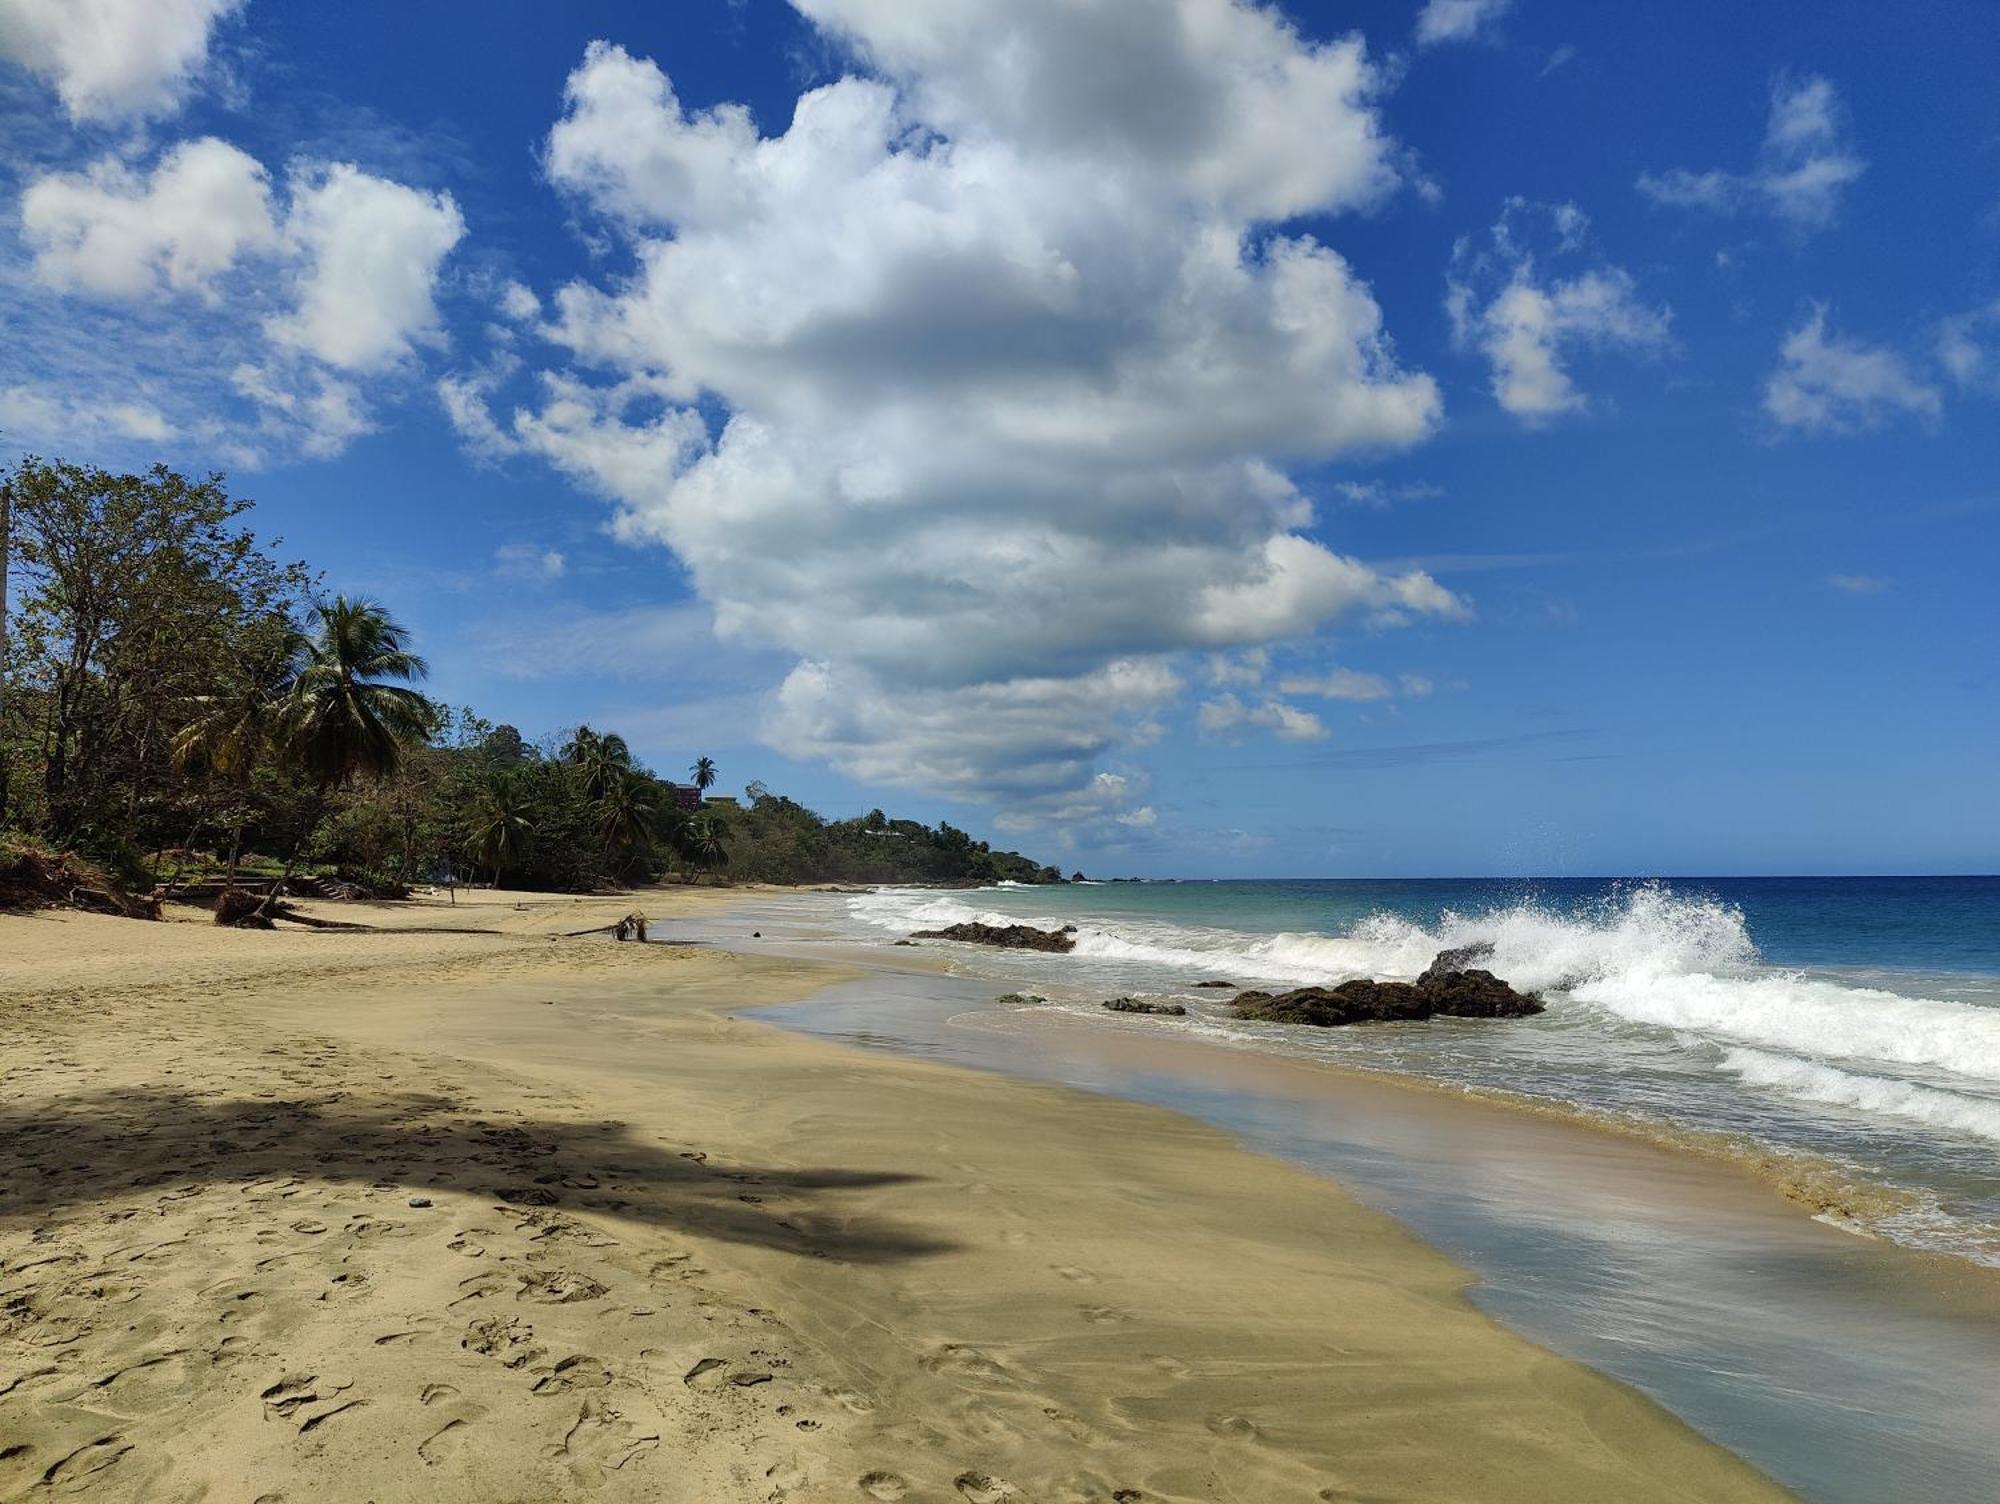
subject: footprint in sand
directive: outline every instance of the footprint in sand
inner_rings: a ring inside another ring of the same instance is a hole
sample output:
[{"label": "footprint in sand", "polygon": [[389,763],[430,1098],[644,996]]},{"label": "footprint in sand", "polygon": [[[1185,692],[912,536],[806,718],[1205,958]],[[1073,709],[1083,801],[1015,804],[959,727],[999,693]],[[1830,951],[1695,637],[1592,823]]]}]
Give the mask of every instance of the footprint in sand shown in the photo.
[{"label": "footprint in sand", "polygon": [[1078,1416],[1070,1412],[1055,1408],[1044,1408],[1043,1413],[1056,1429],[1073,1441],[1086,1442],[1094,1439],[1095,1433],[1091,1427]]},{"label": "footprint in sand", "polygon": [[546,1349],[532,1344],[533,1328],[517,1318],[490,1317],[470,1323],[461,1342],[463,1349],[482,1355],[499,1358],[505,1368],[518,1369],[538,1360],[545,1354]]},{"label": "footprint in sand", "polygon": [[977,1348],[962,1344],[947,1344],[918,1359],[920,1366],[933,1373],[985,1384],[1014,1384],[1016,1378],[1003,1364]]},{"label": "footprint in sand", "polygon": [[1020,1497],[1018,1490],[1004,1480],[976,1471],[966,1471],[954,1478],[954,1486],[961,1495],[973,1504],[1000,1504]]},{"label": "footprint in sand", "polygon": [[600,1394],[587,1395],[574,1422],[555,1451],[575,1463],[613,1471],[621,1470],[659,1446],[660,1433],[632,1420]]},{"label": "footprint in sand", "polygon": [[426,1384],[418,1396],[420,1404],[428,1406],[458,1398],[460,1392],[455,1386],[439,1383]]},{"label": "footprint in sand", "polygon": [[880,1501],[895,1501],[903,1499],[909,1491],[909,1484],[897,1474],[886,1471],[871,1471],[857,1480],[857,1485],[863,1494],[872,1499]]},{"label": "footprint in sand", "polygon": [[364,1398],[354,1398],[337,1403],[328,1408],[317,1411],[306,1417],[298,1428],[299,1434],[303,1435],[314,1431],[338,1416],[359,1408],[365,1407],[369,1402]]},{"label": "footprint in sand", "polygon": [[1114,1307],[1095,1305],[1079,1306],[1079,1311],[1084,1321],[1094,1325],[1109,1325],[1122,1323],[1130,1319],[1126,1313]]},{"label": "footprint in sand", "polygon": [[72,1484],[112,1466],[134,1448],[117,1433],[98,1438],[76,1449],[54,1463],[43,1472],[40,1482],[45,1486],[57,1488]]},{"label": "footprint in sand", "polygon": [[464,1419],[455,1418],[448,1421],[419,1444],[416,1449],[419,1457],[426,1465],[435,1466],[447,1461],[465,1443],[468,1424]]},{"label": "footprint in sand", "polygon": [[531,1390],[536,1395],[554,1395],[579,1390],[608,1387],[613,1381],[613,1375],[606,1365],[596,1358],[588,1355],[574,1355],[558,1362],[552,1371],[538,1380]]},{"label": "footprint in sand", "polygon": [[873,1400],[857,1392],[834,1388],[822,1390],[826,1398],[854,1414],[865,1415],[874,1412],[877,1407]]},{"label": "footprint in sand", "polygon": [[1231,1439],[1253,1439],[1259,1435],[1258,1427],[1247,1418],[1239,1415],[1223,1413],[1209,1416],[1205,1423],[1208,1430],[1216,1436]]},{"label": "footprint in sand", "polygon": [[518,1277],[521,1283],[516,1298],[546,1304],[568,1304],[600,1299],[608,1293],[608,1288],[594,1279],[572,1270],[553,1269],[535,1271]]},{"label": "footprint in sand", "polygon": [[188,1380],[185,1350],[176,1350],[150,1356],[95,1380],[90,1387],[100,1395],[93,1402],[95,1407],[124,1418],[137,1418],[177,1405],[186,1399]]},{"label": "footprint in sand", "polygon": [[718,1388],[725,1380],[726,1361],[720,1358],[706,1357],[699,1361],[683,1375],[683,1382],[688,1387],[698,1389]]},{"label": "footprint in sand", "polygon": [[486,1273],[461,1280],[457,1287],[459,1294],[448,1304],[451,1306],[496,1295],[506,1289],[509,1282],[507,1276],[497,1273]]},{"label": "footprint in sand", "polygon": [[1088,1285],[1098,1283],[1098,1277],[1090,1271],[1076,1266],[1062,1265],[1051,1265],[1052,1270],[1065,1279],[1075,1283]]}]

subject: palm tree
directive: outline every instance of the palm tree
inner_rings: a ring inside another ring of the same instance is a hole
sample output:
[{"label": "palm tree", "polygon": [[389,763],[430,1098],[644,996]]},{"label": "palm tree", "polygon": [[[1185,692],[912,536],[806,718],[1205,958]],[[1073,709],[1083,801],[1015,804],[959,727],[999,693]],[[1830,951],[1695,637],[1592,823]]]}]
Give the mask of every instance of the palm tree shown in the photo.
[{"label": "palm tree", "polygon": [[409,634],[379,603],[342,596],[314,607],[319,629],[308,645],[285,708],[284,731],[290,758],[326,793],[357,777],[380,777],[396,771],[405,745],[428,737],[436,723],[436,707],[418,691],[389,680],[418,680],[428,675],[426,662],[408,650]]},{"label": "palm tree", "polygon": [[576,770],[586,795],[593,800],[600,798],[633,769],[632,757],[626,741],[616,733],[597,733],[586,725],[578,727],[563,752],[564,759]]},{"label": "palm tree", "polygon": [[172,740],[172,759],[181,770],[212,773],[228,780],[239,798],[231,823],[231,845],[225,882],[233,887],[239,862],[245,811],[241,802],[257,767],[273,752],[284,716],[286,699],[308,650],[307,639],[286,616],[273,616],[248,634],[248,646],[220,691],[193,699],[193,717]]},{"label": "palm tree", "polygon": [[467,833],[472,859],[491,868],[496,889],[506,867],[517,864],[524,853],[534,828],[525,811],[531,807],[530,793],[517,773],[504,773],[495,777],[482,789],[471,813]]},{"label": "palm tree", "polygon": [[690,769],[695,787],[704,794],[716,781],[717,775],[716,766],[712,758],[704,755],[699,757]]},{"label": "palm tree", "polygon": [[659,819],[653,780],[643,775],[628,771],[611,783],[598,801],[598,831],[608,853],[622,853],[627,860],[651,847]]},{"label": "palm tree", "polygon": [[728,855],[715,820],[707,814],[694,816],[685,823],[680,834],[680,849],[686,858],[704,872],[727,865]]},{"label": "palm tree", "polygon": [[311,779],[314,789],[303,832],[265,908],[291,876],[334,791],[357,777],[383,777],[400,767],[405,745],[428,738],[437,725],[438,709],[418,691],[393,681],[422,679],[428,666],[408,648],[409,634],[378,602],[340,595],[313,608],[319,629],[308,643],[279,716],[278,734],[286,759]]}]

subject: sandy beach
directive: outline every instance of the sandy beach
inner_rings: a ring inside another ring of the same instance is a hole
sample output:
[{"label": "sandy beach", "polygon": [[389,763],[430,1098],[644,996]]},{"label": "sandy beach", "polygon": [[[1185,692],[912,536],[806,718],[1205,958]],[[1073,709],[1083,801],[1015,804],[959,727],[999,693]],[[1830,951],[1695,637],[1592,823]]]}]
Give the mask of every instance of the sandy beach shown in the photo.
[{"label": "sandy beach", "polygon": [[[1464,1272],[1327,1181],[1239,1148],[1224,1134],[1167,1111],[959,1069],[850,1051],[727,1016],[841,979],[833,967],[563,934],[614,919],[635,903],[500,894],[443,904],[328,905],[317,912],[382,927],[377,932],[244,932],[73,915],[0,918],[0,1496],[170,1500],[1211,1500],[1736,1500],[1787,1496],[1641,1396],[1505,1331],[1466,1301]],[[638,900],[656,918],[727,901],[681,890]]]}]

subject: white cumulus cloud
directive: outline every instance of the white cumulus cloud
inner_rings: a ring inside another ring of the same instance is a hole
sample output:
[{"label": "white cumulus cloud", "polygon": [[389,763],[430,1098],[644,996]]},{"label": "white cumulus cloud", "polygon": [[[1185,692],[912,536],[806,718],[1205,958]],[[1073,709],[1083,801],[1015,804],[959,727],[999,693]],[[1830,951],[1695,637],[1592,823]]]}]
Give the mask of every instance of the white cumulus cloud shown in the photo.
[{"label": "white cumulus cloud", "polygon": [[1567,276],[1545,274],[1524,242],[1523,221],[1534,222],[1546,211],[1558,256],[1579,251],[1587,238],[1588,219],[1574,205],[1538,206],[1516,199],[1509,202],[1482,250],[1463,240],[1456,249],[1447,283],[1446,305],[1457,345],[1479,351],[1492,366],[1492,393],[1504,409],[1533,427],[1588,408],[1589,400],[1570,372],[1573,351],[1619,349],[1645,354],[1665,350],[1670,336],[1671,312],[1641,300],[1635,279],[1621,267],[1601,263]]},{"label": "white cumulus cloud", "polygon": [[72,120],[114,120],[163,115],[176,109],[205,63],[212,29],[219,19],[241,8],[245,0],[0,0],[0,56],[52,81]]},{"label": "white cumulus cloud", "polygon": [[204,137],[172,147],[149,173],[139,173],[115,157],[104,158],[82,173],[50,173],[31,182],[21,200],[22,232],[35,254],[35,272],[47,283],[111,297],[135,298],[168,291],[195,292],[214,300],[214,282],[243,256],[275,250],[278,241],[267,174],[255,158],[216,138]]},{"label": "white cumulus cloud", "polygon": [[1762,399],[1765,414],[1781,428],[1818,433],[1851,433],[1880,427],[1894,418],[1908,416],[1934,421],[1943,409],[1940,390],[1918,378],[1906,360],[1893,350],[1828,332],[1826,306],[1818,305],[1783,341],[1778,365],[1766,382]]},{"label": "white cumulus cloud", "polygon": [[[441,340],[435,297],[444,260],[465,232],[451,196],[423,192],[347,164],[299,161],[279,192],[258,160],[219,138],[203,137],[168,146],[152,161],[113,154],[78,170],[41,172],[23,189],[20,226],[32,276],[13,280],[15,340],[0,350],[0,383],[30,374],[50,395],[51,411],[164,410],[161,429],[99,423],[70,430],[161,443],[180,435],[233,465],[254,465],[273,452],[333,456],[376,425],[361,377],[383,386],[420,346]],[[61,427],[23,421],[13,431],[32,442],[67,440]],[[120,360],[106,363],[93,352],[118,349]]]},{"label": "white cumulus cloud", "polygon": [[1175,654],[1259,647],[1356,612],[1379,622],[1464,615],[1464,604],[1425,574],[1386,575],[1319,542],[1290,466],[1418,443],[1441,418],[1436,384],[1400,365],[1369,287],[1331,246],[1285,226],[1290,216],[1371,206],[1396,185],[1398,153],[1373,108],[1382,81],[1356,38],[1310,42],[1269,9],[1228,0],[1177,0],[1147,8],[1042,0],[1005,5],[798,0],[858,60],[855,72],[801,95],[785,128],[769,133],[736,104],[689,112],[655,63],[596,43],[573,74],[545,158],[552,181],[606,221],[633,254],[633,274],[556,290],[544,329],[566,358],[510,404],[492,374],[450,378],[440,395],[481,452],[537,453],[616,502],[621,535],[672,547],[725,634],[790,650],[800,662],[778,693],[770,736],[792,755],[826,757],[852,775],[1000,802],[1015,817],[1118,805],[1099,765],[1158,731],[1153,713],[1181,693]]},{"label": "white cumulus cloud", "polygon": [[296,307],[268,321],[267,331],[275,342],[297,347],[336,367],[360,371],[381,370],[410,354],[413,344],[437,337],[434,289],[441,262],[464,234],[464,221],[449,195],[428,193],[360,171],[350,164],[334,164],[306,171],[294,181],[286,234],[299,266]]},{"label": "white cumulus cloud", "polygon": [[1755,165],[1746,171],[1676,169],[1640,175],[1637,186],[1644,195],[1663,205],[1729,214],[1755,209],[1765,211],[1800,233],[1827,227],[1837,216],[1842,194],[1867,168],[1849,142],[1844,112],[1836,87],[1822,76],[1794,77],[1786,75],[1773,84],[1765,134]]}]

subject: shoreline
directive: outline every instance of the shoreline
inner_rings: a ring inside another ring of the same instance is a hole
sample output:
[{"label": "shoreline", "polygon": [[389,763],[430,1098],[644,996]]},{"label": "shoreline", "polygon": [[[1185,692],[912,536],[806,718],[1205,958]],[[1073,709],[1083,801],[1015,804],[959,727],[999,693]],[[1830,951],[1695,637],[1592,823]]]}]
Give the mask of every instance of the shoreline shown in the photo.
[{"label": "shoreline", "polygon": [[[838,980],[824,967],[689,948],[544,941],[547,914],[513,920],[519,943],[437,936],[177,936],[167,956],[128,933],[77,957],[78,929],[131,921],[28,920],[56,952],[33,996],[14,991],[31,963],[1,964],[10,1098],[49,1104],[15,1112],[43,1205],[0,1222],[11,1299],[0,1416],[30,1436],[0,1464],[0,1491],[75,1483],[102,1497],[184,1497],[222,1475],[329,1497],[511,1498],[532,1477],[537,1496],[717,1499],[1780,1498],[1783,1492],[1638,1394],[1508,1332],[1465,1299],[1466,1272],[1322,1177],[1243,1149],[1226,1133],[1161,1109],[838,1048],[727,1015]],[[78,1285],[122,1256],[132,1216],[181,1234],[129,1261],[114,1321]],[[171,1140],[150,1149],[120,1124],[136,1113]]]},{"label": "shoreline", "polygon": [[[1384,1073],[1234,1048],[1118,1020],[1107,1026],[1058,1010],[992,1007],[991,978],[959,975],[926,1022],[921,998],[945,975],[920,965],[890,1006],[869,1005],[870,984],[851,984],[756,1015],[817,1037],[933,1058],[1171,1108],[1219,1126],[1249,1150],[1310,1168],[1480,1275],[1471,1298],[1514,1330],[1646,1391],[1704,1431],[1815,1498],[1856,1501],[1887,1497],[1954,1501],[1978,1490],[2000,1458],[1978,1400],[2000,1355],[2000,1281],[1965,1259],[1856,1236],[1817,1217],[1749,1168],[1565,1116]],[[898,951],[879,962],[901,971],[911,953]]]}]

